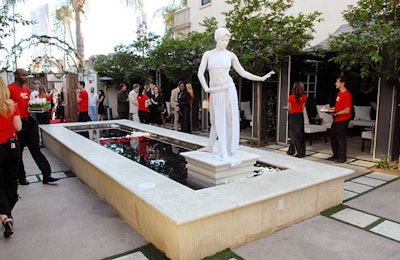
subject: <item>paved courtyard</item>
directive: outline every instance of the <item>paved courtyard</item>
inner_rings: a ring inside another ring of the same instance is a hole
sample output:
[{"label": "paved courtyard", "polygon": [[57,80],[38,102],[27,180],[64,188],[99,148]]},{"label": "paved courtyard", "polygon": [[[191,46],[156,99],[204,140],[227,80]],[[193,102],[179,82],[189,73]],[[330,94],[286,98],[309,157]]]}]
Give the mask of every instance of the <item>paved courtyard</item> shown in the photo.
[{"label": "paved courtyard", "polygon": [[[40,182],[41,178],[40,172],[32,159],[28,150],[24,151],[24,160],[31,184],[27,186],[19,186],[20,199],[13,212],[15,220],[15,234],[9,239],[0,238],[0,259],[165,259],[161,252],[157,254],[149,254],[149,243],[123,220],[113,209],[90,190],[60,161],[44,147],[43,151],[51,163],[53,175],[63,179],[53,185],[44,185]],[[346,163],[339,166],[352,168],[356,172],[345,182],[343,203],[314,217],[247,244],[229,250],[231,259],[345,259],[400,259],[400,183],[399,176],[371,171],[368,167],[374,164],[369,153],[362,154],[358,152],[356,156],[350,157]],[[323,140],[315,140],[312,146],[308,146],[306,159],[332,164],[326,160],[330,155],[329,144],[325,144]],[[269,145],[259,149],[267,149],[279,153],[285,153],[287,147],[278,145]],[[359,150],[358,140],[354,139],[349,149]],[[211,259],[226,259],[215,257]]]}]

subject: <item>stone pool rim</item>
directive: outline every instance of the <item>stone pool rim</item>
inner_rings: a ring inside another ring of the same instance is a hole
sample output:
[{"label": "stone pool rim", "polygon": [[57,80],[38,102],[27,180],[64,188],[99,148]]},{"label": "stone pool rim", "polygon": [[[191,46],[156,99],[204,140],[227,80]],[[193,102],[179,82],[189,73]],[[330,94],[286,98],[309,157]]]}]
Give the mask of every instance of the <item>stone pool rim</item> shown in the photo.
[{"label": "stone pool rim", "polygon": [[[204,257],[227,247],[240,245],[284,227],[315,215],[325,208],[342,201],[344,177],[352,173],[352,170],[290,157],[286,155],[240,145],[240,150],[261,155],[259,161],[279,167],[286,168],[285,174],[260,176],[239,182],[234,182],[198,190],[193,190],[171,180],[127,158],[121,156],[65,128],[64,125],[97,125],[105,122],[90,122],[47,125],[41,126],[45,145],[59,158],[85,183],[94,190],[121,214],[123,218],[148,240],[166,253],[168,257],[175,259],[194,259]],[[205,146],[208,142],[207,138],[125,120],[109,121],[135,128],[139,130],[163,136],[176,138],[184,142]],[[111,191],[99,184],[97,180],[87,175],[93,172],[98,178],[118,183],[128,192],[137,198],[132,208],[122,213],[119,205],[120,201],[113,201],[112,193],[122,192],[119,187]],[[309,187],[314,196],[311,202],[304,201],[303,205],[293,205],[294,209],[303,215],[290,216],[294,212],[278,211],[274,206],[277,200],[285,198],[289,207],[290,201],[296,199],[295,193],[306,194]],[[144,223],[137,208],[144,203],[147,207],[144,211],[163,215],[166,219],[158,218],[164,228],[169,227],[170,231],[163,234],[156,230],[152,230],[152,226],[159,223]],[[236,222],[235,217],[245,214],[246,207],[252,210],[248,218],[255,218],[251,225]],[[151,182],[155,184],[156,188],[144,190],[137,188],[139,183]],[[223,235],[219,243],[216,238],[203,239],[211,235],[218,236]],[[239,227],[244,233],[229,233]],[[321,200],[329,200],[326,205],[319,205]],[[257,213],[261,209],[269,214],[265,215]],[[132,171],[136,172],[136,178],[131,178]],[[85,167],[89,167],[90,162],[90,172],[85,172]],[[307,208],[317,203],[317,208]],[[275,227],[267,226],[269,220]],[[233,225],[224,226],[228,222]],[[335,184],[334,189],[331,184]],[[286,223],[281,223],[287,219]]]}]

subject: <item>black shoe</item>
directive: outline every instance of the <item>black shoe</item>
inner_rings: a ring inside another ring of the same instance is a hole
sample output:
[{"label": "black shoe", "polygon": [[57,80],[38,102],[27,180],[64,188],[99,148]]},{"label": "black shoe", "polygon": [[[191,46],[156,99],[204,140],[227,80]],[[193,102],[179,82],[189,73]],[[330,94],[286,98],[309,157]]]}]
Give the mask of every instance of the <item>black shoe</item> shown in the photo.
[{"label": "black shoe", "polygon": [[13,233],[13,222],[11,218],[7,218],[3,220],[2,224],[4,228],[4,230],[3,234],[5,238],[9,238]]},{"label": "black shoe", "polygon": [[334,161],[338,159],[337,157],[333,156],[328,158],[327,159],[327,160]]},{"label": "black shoe", "polygon": [[44,177],[42,183],[45,184],[46,184],[58,181],[59,180],[58,178],[54,178],[50,176],[48,177]]},{"label": "black shoe", "polygon": [[345,163],[346,161],[346,159],[335,159],[335,163]]},{"label": "black shoe", "polygon": [[25,178],[20,178],[19,180],[18,178],[18,183],[21,185],[29,185],[30,184],[28,180]]}]

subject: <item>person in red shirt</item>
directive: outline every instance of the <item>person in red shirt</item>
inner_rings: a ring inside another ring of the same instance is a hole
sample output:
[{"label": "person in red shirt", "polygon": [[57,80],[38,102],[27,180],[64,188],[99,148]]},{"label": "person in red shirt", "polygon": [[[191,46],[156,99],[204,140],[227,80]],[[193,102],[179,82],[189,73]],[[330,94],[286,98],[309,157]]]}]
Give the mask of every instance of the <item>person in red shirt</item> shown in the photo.
[{"label": "person in red shirt", "polygon": [[301,158],[305,156],[306,148],[304,126],[304,117],[303,112],[307,99],[306,95],[303,93],[304,89],[303,83],[299,82],[295,82],[292,89],[292,93],[288,99],[288,109],[289,113],[288,118],[288,134],[290,138],[290,145],[287,154],[292,156]]},{"label": "person in red shirt", "polygon": [[138,96],[137,94],[138,107],[138,111],[139,119],[141,123],[149,124],[149,118],[150,120],[149,111],[148,105],[149,106],[151,101],[150,100],[146,94],[146,92],[144,86],[140,86]]},{"label": "person in red shirt", "polygon": [[342,163],[346,162],[347,152],[347,143],[346,136],[347,138],[348,125],[352,115],[352,97],[351,93],[347,90],[346,85],[346,80],[345,76],[339,76],[336,80],[336,87],[339,91],[337,95],[335,106],[330,108],[329,113],[334,117],[334,121],[332,124],[330,134],[330,140],[333,153],[333,156],[328,159],[335,161],[335,163]]},{"label": "person in red shirt", "polygon": [[[18,132],[18,141],[19,139],[21,158],[25,146],[27,146],[35,162],[38,166],[42,173],[43,178],[42,181],[44,185],[59,180],[51,176],[51,168],[49,163],[41,151],[39,141],[39,130],[37,121],[31,117],[30,113],[28,110],[28,103],[30,99],[30,89],[24,84],[27,82],[28,74],[26,70],[18,67],[14,74],[15,78],[15,82],[8,85],[8,88],[10,92],[10,97],[17,105],[20,112],[22,123],[22,128],[20,132]],[[18,181],[20,185],[29,185],[24,167],[23,160],[21,159],[19,164],[18,175]]]},{"label": "person in red shirt", "polygon": [[13,234],[13,225],[12,210],[17,202],[18,200],[18,195],[17,191],[18,187],[17,180],[17,175],[20,158],[20,152],[19,145],[16,139],[16,132],[21,130],[22,124],[18,108],[14,102],[10,98],[10,93],[3,79],[0,76],[0,219],[4,229],[3,237],[8,238]]},{"label": "person in red shirt", "polygon": [[78,82],[77,83],[76,98],[78,105],[78,112],[79,110],[78,118],[78,122],[84,122],[91,121],[91,120],[88,113],[88,101],[89,97],[87,91],[83,88],[85,88],[85,82],[81,81],[80,81]]}]

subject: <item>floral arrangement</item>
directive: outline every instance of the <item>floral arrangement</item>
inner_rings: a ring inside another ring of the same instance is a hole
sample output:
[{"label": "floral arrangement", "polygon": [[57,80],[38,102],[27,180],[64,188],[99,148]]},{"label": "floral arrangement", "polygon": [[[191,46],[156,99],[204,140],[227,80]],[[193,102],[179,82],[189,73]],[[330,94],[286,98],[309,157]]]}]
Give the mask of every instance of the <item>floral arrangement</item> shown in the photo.
[{"label": "floral arrangement", "polygon": [[36,97],[38,98],[31,99],[28,103],[30,112],[31,111],[44,111],[50,108],[50,103],[45,99],[47,98],[42,98]]}]

